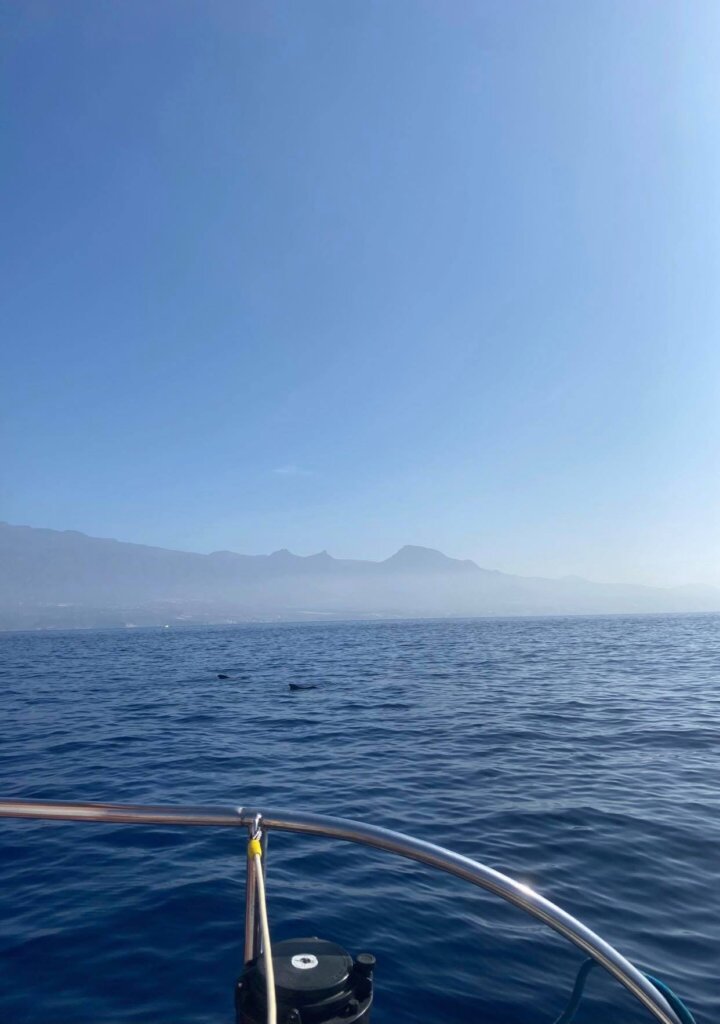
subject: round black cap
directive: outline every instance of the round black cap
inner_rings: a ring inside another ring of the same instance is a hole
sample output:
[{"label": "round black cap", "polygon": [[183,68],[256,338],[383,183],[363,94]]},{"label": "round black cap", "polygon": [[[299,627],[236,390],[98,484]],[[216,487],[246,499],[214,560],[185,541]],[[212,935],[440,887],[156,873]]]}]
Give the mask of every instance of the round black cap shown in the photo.
[{"label": "round black cap", "polygon": [[[353,964],[351,957],[342,947],[334,943],[316,938],[288,940],[274,944],[272,951],[276,993],[279,1002],[300,1007],[304,1005],[322,1002],[340,993],[346,988]],[[258,960],[258,971],[264,982],[265,976],[264,956]]]}]

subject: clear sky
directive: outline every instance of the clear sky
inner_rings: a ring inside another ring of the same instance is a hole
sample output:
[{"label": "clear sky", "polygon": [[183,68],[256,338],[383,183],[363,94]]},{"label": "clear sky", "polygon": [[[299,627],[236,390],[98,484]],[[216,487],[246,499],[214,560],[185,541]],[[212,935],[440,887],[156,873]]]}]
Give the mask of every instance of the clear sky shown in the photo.
[{"label": "clear sky", "polygon": [[201,551],[227,548],[255,554],[286,546],[303,555],[325,548],[337,556],[383,558],[405,543],[423,544],[506,571],[657,583],[720,582],[720,7],[716,0],[438,0],[75,2],[3,1],[2,13],[2,133],[0,519]]}]

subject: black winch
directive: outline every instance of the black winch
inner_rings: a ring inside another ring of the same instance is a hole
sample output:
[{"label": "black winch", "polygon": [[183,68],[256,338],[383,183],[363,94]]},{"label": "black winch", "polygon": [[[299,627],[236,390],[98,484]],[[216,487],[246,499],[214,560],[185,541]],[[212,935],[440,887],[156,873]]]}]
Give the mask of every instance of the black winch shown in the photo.
[{"label": "black winch", "polygon": [[[368,1024],[372,999],[372,979],[375,957],[370,954],[359,954],[354,960],[340,945],[314,937],[288,940],[274,944],[272,949],[278,1024]],[[248,963],[236,986],[236,1024],[265,1024],[267,1017],[266,979],[264,954]]]}]

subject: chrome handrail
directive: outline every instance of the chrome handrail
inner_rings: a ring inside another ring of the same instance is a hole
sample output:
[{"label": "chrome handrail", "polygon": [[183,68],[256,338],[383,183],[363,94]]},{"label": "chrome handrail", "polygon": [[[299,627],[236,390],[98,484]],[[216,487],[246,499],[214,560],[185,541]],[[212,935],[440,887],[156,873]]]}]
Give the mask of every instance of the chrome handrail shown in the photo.
[{"label": "chrome handrail", "polygon": [[218,808],[91,803],[71,803],[12,799],[0,801],[0,817],[6,817],[134,824],[252,827],[260,814],[263,829],[297,833],[350,841],[399,855],[425,864],[461,878],[497,895],[545,923],[599,963],[627,989],[663,1024],[681,1024],[680,1019],[660,992],[639,970],[610,945],[579,921],[527,886],[483,864],[434,844],[377,826],[321,814],[281,811],[262,811],[240,807],[222,807]]}]

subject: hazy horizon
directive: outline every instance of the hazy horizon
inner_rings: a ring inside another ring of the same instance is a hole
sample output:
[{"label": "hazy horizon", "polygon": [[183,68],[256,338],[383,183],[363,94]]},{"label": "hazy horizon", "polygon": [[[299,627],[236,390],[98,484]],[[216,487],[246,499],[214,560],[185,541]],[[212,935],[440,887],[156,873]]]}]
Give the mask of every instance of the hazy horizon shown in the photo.
[{"label": "hazy horizon", "polygon": [[14,5],[6,11],[1,78],[4,103],[2,326],[7,348],[0,383],[0,519],[187,551],[331,551],[336,557],[380,560],[410,542],[510,574],[662,586],[720,584],[720,83],[716,74],[720,4],[607,0],[458,4],[419,2],[289,5],[221,0],[203,8],[161,0],[151,5]]},{"label": "hazy horizon", "polygon": [[[593,579],[572,574],[566,574],[562,576],[524,573],[513,573],[497,565],[481,564],[466,555],[450,554],[436,546],[416,544],[411,540],[390,551],[381,552],[373,556],[363,556],[342,553],[319,546],[309,550],[293,550],[283,543],[263,551],[244,549],[222,549],[174,548],[167,544],[149,544],[126,537],[103,537],[70,528],[41,527],[0,521],[0,527],[5,526],[35,530],[49,530],[59,533],[78,534],[91,540],[106,540],[130,545],[152,547],[181,554],[191,554],[206,555],[227,553],[253,557],[264,557],[285,553],[301,559],[311,559],[320,555],[327,556],[336,561],[357,561],[379,564],[389,561],[392,557],[405,550],[438,553],[454,561],[467,561],[485,571],[497,572],[503,575],[515,575],[525,578],[539,578],[551,580],[579,579],[588,582],[613,585],[654,586],[635,581],[619,579]],[[693,581],[686,581],[680,584],[654,584],[660,589],[677,587],[714,586]]]},{"label": "hazy horizon", "polygon": [[406,545],[382,560],[341,560],[324,552],[302,557],[282,548],[269,554],[224,551],[206,554],[137,545],[93,537],[74,531],[61,532],[0,524],[0,629],[71,628],[108,625],[124,626],[320,619],[457,618],[493,616],[720,612],[720,589],[707,587],[651,588],[619,583],[602,583],[578,577],[547,578],[503,574],[467,560],[454,560],[434,548]]}]

